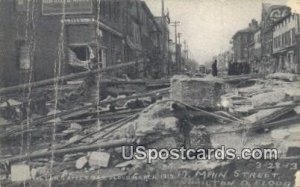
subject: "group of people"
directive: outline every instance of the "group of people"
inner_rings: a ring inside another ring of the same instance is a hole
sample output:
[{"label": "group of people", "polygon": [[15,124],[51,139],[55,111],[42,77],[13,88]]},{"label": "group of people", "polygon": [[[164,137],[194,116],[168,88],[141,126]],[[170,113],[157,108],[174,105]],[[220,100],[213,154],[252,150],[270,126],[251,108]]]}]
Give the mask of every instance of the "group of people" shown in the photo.
[{"label": "group of people", "polygon": [[[230,75],[234,75],[249,74],[251,72],[251,68],[249,64],[247,63],[240,63],[234,62],[236,63],[229,63],[227,72],[229,76]],[[213,76],[218,76],[218,64],[216,59],[212,64],[211,67],[212,72],[211,70],[211,72]]]}]

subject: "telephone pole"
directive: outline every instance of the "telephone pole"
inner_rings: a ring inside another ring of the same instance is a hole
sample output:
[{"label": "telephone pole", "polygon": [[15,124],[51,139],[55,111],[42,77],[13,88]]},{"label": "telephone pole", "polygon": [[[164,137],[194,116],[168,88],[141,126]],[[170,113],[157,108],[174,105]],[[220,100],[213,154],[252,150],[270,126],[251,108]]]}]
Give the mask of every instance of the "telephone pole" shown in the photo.
[{"label": "telephone pole", "polygon": [[180,61],[178,48],[177,41],[177,27],[178,27],[180,23],[179,21],[175,21],[170,23],[173,24],[170,26],[174,26],[174,30],[175,44],[175,55],[176,53],[175,57],[176,71],[179,72],[179,64],[180,66],[179,62],[180,64],[179,60]]},{"label": "telephone pole", "polygon": [[182,33],[178,33],[178,43],[181,44],[180,38],[181,38]]},{"label": "telephone pole", "polygon": [[168,43],[167,44],[167,40],[168,36],[167,38],[166,33],[167,32],[165,26],[166,22],[165,7],[164,0],[161,0],[161,11],[162,27],[162,41],[163,39],[162,44],[163,42],[162,49],[162,56],[163,64],[162,71],[163,75],[165,73],[169,74],[169,68],[168,59],[168,55],[166,55]]},{"label": "telephone pole", "polygon": [[177,43],[177,28],[180,24],[180,22],[179,21],[175,21],[170,23],[173,24],[170,26],[174,26],[174,30],[175,42],[175,46]]}]

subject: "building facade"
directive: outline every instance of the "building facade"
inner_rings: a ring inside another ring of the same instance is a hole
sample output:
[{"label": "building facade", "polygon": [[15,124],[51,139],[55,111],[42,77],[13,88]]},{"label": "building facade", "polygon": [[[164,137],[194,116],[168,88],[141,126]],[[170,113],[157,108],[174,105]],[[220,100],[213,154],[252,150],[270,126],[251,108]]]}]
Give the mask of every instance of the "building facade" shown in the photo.
[{"label": "building facade", "polygon": [[[69,1],[63,6],[64,0],[43,0],[39,1],[21,0],[13,0],[9,1],[0,1],[0,63],[1,69],[0,86],[10,86],[23,83],[30,81],[37,81],[50,78],[59,75],[63,75],[98,67],[103,68],[117,64],[133,61],[142,62],[136,66],[121,69],[111,74],[119,76],[126,74],[132,78],[143,77],[147,76],[147,69],[145,64],[150,63],[164,63],[161,59],[162,48],[160,46],[162,35],[161,29],[155,20],[151,12],[145,3],[139,0],[91,0]],[[157,59],[146,59],[150,56],[149,52],[156,55]]]},{"label": "building facade", "polygon": [[297,14],[291,14],[286,17],[275,24],[273,30],[273,56],[275,59],[275,70],[280,72],[284,72],[299,73],[299,63],[298,59],[299,59],[297,50],[298,44],[297,46],[296,33],[298,36],[299,32],[299,15]]},{"label": "building facade", "polygon": [[290,8],[286,6],[282,5],[274,5],[266,3],[262,3],[261,34],[261,53],[262,53],[260,65],[260,72],[265,73],[271,73],[276,71],[275,64],[275,60],[273,57],[273,29],[275,24],[283,18],[290,14]]},{"label": "building facade", "polygon": [[233,42],[233,55],[234,53],[233,63],[229,65],[229,74],[236,75],[244,73],[249,73],[250,71],[249,56],[249,51],[248,49],[250,44],[252,44],[254,40],[254,33],[258,28],[258,23],[257,21],[253,19],[247,28],[240,30],[236,33],[234,35],[232,38]]},{"label": "building facade", "polygon": [[259,71],[260,62],[261,58],[261,31],[260,26],[255,32],[254,30],[253,37],[253,41],[249,44],[248,49],[248,62],[250,66],[250,71],[254,73],[258,73]]},{"label": "building facade", "polygon": [[[248,28],[239,31],[232,37],[233,51],[234,56],[232,63],[229,63],[228,74],[231,75],[235,75],[243,73],[272,73],[279,72],[300,73],[300,30],[300,23],[299,14],[293,13],[292,15],[290,7],[282,5],[275,5],[262,3],[262,22],[259,24],[253,19]],[[221,54],[218,58],[224,59]]]}]

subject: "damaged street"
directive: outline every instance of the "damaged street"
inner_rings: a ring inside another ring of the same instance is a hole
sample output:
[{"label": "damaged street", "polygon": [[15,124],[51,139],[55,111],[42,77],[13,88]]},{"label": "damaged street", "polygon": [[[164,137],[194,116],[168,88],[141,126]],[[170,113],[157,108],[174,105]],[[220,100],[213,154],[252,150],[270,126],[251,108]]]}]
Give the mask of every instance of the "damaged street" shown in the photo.
[{"label": "damaged street", "polygon": [[[65,178],[72,184],[72,178],[91,181],[98,179],[105,184],[117,184],[122,180],[129,184],[133,181],[126,178],[144,181],[144,177],[150,181],[152,176],[163,177],[162,173],[172,171],[172,177],[169,176],[159,184],[166,184],[168,180],[191,176],[207,181],[214,180],[221,177],[222,181],[255,180],[272,181],[276,184],[282,168],[289,168],[291,173],[296,171],[299,158],[299,85],[300,77],[290,74],[272,74],[265,77],[249,77],[243,80],[243,85],[234,77],[216,78],[209,75],[203,78],[190,77],[181,75],[173,77],[170,81],[170,86],[165,88],[146,91],[126,96],[119,96],[115,98],[110,95],[100,101],[98,106],[87,90],[94,89],[95,84],[85,88],[84,94],[69,101],[63,99],[70,93],[75,93],[86,84],[87,79],[70,89],[58,99],[59,104],[55,112],[51,107],[55,101],[45,98],[31,101],[32,106],[30,122],[21,118],[24,114],[22,110],[28,103],[18,100],[10,93],[10,97],[1,103],[1,178],[7,181],[31,180],[30,185],[38,185],[41,180],[45,182],[51,178],[58,182]],[[223,146],[233,148],[238,153],[244,148],[277,148],[279,159],[270,161],[224,160],[213,158],[209,159],[205,158],[188,160],[176,159],[155,159],[149,164],[146,160],[136,159],[125,160],[122,156],[123,146],[142,145],[147,150],[153,148],[160,149],[183,148],[219,148]],[[256,172],[263,167],[276,171],[269,174],[261,174]],[[240,163],[234,171],[230,165]],[[294,160],[290,165],[285,160]],[[217,172],[226,172],[223,177]],[[53,125],[55,125],[55,133],[53,137]],[[118,176],[120,180],[110,180]],[[19,170],[25,171],[19,176]],[[242,171],[246,167],[251,170]],[[259,162],[260,168],[256,168]],[[137,86],[135,82],[131,83]]]}]

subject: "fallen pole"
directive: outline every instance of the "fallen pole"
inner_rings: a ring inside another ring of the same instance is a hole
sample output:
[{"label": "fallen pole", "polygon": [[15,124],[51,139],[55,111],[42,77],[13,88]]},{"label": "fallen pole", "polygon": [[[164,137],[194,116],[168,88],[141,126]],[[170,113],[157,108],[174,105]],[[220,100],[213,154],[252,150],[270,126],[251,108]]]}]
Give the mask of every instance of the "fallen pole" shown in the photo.
[{"label": "fallen pole", "polygon": [[34,88],[47,85],[53,84],[56,82],[61,82],[76,79],[85,77],[89,75],[97,74],[98,73],[102,73],[108,71],[125,67],[134,65],[137,63],[135,62],[127,62],[129,63],[125,63],[112,66],[106,68],[88,71],[78,73],[74,74],[71,74],[59,77],[53,78],[35,82],[30,83],[26,84],[18,85],[10,87],[0,89],[0,95],[18,91],[23,90],[27,88]]},{"label": "fallen pole", "polygon": [[269,106],[265,107],[259,107],[249,110],[249,112],[256,112],[260,110],[274,109],[277,108],[292,107],[296,107],[300,105],[300,104],[298,101],[297,103],[282,105]]},{"label": "fallen pole", "polygon": [[[71,145],[79,142],[87,138],[100,132],[110,128],[116,125],[121,124],[123,125],[134,119],[134,118],[138,116],[138,114],[130,116],[128,118],[119,120],[115,122],[111,123],[107,125],[106,125],[98,130],[90,133],[86,135],[81,138],[80,138],[75,141],[68,143],[57,148],[55,149],[62,149],[67,147]],[[95,141],[91,142],[91,143],[95,143],[93,142]]]},{"label": "fallen pole", "polygon": [[123,121],[115,127],[112,129],[110,129],[110,130],[99,137],[95,139],[90,143],[88,144],[92,144],[105,137],[108,135],[109,135],[118,129],[127,124],[128,124],[129,121],[134,120],[137,116],[138,118],[138,113],[137,115],[133,115],[129,117],[129,118],[124,121]]},{"label": "fallen pole", "polygon": [[269,129],[282,126],[294,124],[300,121],[300,116],[298,115],[296,116],[295,116],[281,120],[273,122],[268,123],[264,123],[257,125],[255,125],[251,127],[242,127],[235,130],[225,131],[215,132],[209,133],[212,134],[218,134],[235,133],[239,133],[245,131],[253,132],[254,131],[260,129],[269,128]]},{"label": "fallen pole", "polygon": [[135,143],[135,139],[119,139],[121,140],[116,140],[109,142],[99,144],[95,144],[91,145],[74,147],[66,149],[52,150],[45,152],[32,153],[27,155],[20,155],[13,157],[7,158],[0,160],[0,163],[12,163],[26,160],[33,159],[48,157],[52,156],[53,153],[56,156],[66,154],[70,154],[80,152],[94,151],[94,150],[111,148],[123,146],[128,145],[132,145]]}]

